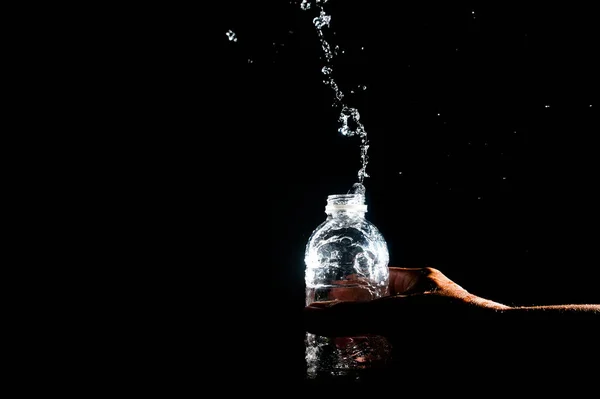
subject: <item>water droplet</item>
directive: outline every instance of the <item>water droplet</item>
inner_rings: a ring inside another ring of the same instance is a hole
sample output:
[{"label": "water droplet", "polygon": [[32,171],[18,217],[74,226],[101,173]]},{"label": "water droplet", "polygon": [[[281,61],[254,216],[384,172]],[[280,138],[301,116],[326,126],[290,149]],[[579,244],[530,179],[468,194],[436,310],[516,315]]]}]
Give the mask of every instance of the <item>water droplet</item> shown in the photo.
[{"label": "water droplet", "polygon": [[506,180],[507,178],[506,177],[502,177],[502,180]]},{"label": "water droplet", "polygon": [[359,121],[360,115],[357,109],[344,106],[340,114],[339,121],[342,125],[339,129],[340,133],[345,136],[353,136],[359,133],[363,133],[364,131]]},{"label": "water droplet", "polygon": [[438,113],[437,112],[437,116],[440,116],[442,114]]},{"label": "water droplet", "polygon": [[548,104],[544,106],[546,107],[544,108],[548,108],[551,106]]},{"label": "water droplet", "polygon": [[364,47],[361,47],[361,50],[364,50]]},{"label": "water droplet", "polygon": [[229,30],[226,34],[229,40],[235,42],[238,40],[235,34],[232,30]]},{"label": "water droplet", "polygon": [[331,21],[331,16],[327,15],[322,11],[321,12],[319,17],[315,17],[313,20],[314,25],[320,30],[321,29],[325,26],[327,25],[329,28],[330,19]]},{"label": "water droplet", "polygon": [[249,59],[248,58],[248,62],[249,64],[253,63],[253,60]]},{"label": "water droplet", "polygon": [[400,176],[403,172],[399,172]]},{"label": "water droplet", "polygon": [[478,200],[481,200],[482,199],[481,195],[479,198],[478,196]]},{"label": "water droplet", "polygon": [[367,88],[366,84],[365,86],[364,84],[362,87],[363,90],[366,90]]}]

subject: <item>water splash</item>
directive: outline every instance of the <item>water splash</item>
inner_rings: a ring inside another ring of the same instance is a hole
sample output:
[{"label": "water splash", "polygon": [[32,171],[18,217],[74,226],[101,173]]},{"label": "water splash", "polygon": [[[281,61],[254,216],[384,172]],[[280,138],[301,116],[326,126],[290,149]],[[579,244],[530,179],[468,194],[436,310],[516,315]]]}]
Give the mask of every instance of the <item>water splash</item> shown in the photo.
[{"label": "water splash", "polygon": [[349,191],[348,194],[355,194],[364,196],[366,192],[365,186],[363,184],[359,183],[355,183]]},{"label": "water splash", "polygon": [[229,30],[226,34],[229,40],[235,42],[238,40],[235,34],[232,30]]},{"label": "water splash", "polygon": [[[334,94],[334,99],[333,106],[340,109],[340,115],[338,119],[340,126],[338,130],[342,135],[347,137],[356,136],[360,137],[361,141],[360,149],[361,167],[358,172],[358,183],[362,186],[364,182],[364,178],[369,176],[366,172],[366,167],[368,163],[368,152],[369,144],[366,131],[360,119],[360,115],[357,109],[348,106],[343,102],[345,95],[338,85],[333,76],[333,71],[332,62],[333,58],[339,51],[339,46],[335,46],[333,52],[324,34],[323,29],[330,26],[331,20],[331,16],[326,13],[323,6],[328,0],[316,0],[316,6],[318,10],[318,16],[313,19],[325,58],[325,64],[321,70],[325,78],[322,82],[331,88]],[[308,10],[311,6],[311,1],[303,0],[301,6],[302,10]],[[366,91],[366,86],[359,87]]]},{"label": "water splash", "polygon": [[329,27],[329,26],[331,20],[331,16],[327,15],[321,8],[320,14],[318,17],[313,18],[313,23],[317,29],[321,30],[325,26]]}]

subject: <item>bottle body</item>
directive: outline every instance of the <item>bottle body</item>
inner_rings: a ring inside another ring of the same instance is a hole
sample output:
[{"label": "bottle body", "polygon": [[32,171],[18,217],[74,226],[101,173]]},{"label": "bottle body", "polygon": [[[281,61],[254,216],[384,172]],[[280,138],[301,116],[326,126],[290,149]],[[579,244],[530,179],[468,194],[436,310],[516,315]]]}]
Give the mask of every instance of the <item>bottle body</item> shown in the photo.
[{"label": "bottle body", "polygon": [[[386,242],[377,228],[365,218],[366,207],[363,195],[357,194],[329,195],[326,209],[327,219],[313,231],[306,246],[305,261],[306,305],[318,301],[372,300],[384,296],[388,293],[389,270],[388,266],[389,256]],[[383,364],[389,357],[389,345],[383,337],[371,336],[329,338],[307,334],[306,339],[306,360],[308,377],[348,375]]]}]

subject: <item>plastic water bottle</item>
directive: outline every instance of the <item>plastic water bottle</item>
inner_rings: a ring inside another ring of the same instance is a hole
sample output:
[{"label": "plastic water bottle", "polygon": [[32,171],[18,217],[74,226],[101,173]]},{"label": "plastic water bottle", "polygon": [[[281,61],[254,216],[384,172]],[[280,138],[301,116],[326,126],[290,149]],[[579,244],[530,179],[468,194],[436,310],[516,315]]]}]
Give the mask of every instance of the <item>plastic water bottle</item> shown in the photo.
[{"label": "plastic water bottle", "polygon": [[[377,228],[364,217],[367,210],[364,193],[352,194],[329,195],[325,209],[326,220],[313,231],[306,246],[305,261],[306,306],[316,301],[359,300],[371,300],[387,295],[389,275],[388,265],[389,255],[386,242]],[[371,335],[367,336],[329,338],[307,333],[305,341],[305,356],[307,377],[311,379],[323,377],[349,376],[353,378],[360,378],[361,372],[385,364],[389,358],[390,346],[384,337]]]}]

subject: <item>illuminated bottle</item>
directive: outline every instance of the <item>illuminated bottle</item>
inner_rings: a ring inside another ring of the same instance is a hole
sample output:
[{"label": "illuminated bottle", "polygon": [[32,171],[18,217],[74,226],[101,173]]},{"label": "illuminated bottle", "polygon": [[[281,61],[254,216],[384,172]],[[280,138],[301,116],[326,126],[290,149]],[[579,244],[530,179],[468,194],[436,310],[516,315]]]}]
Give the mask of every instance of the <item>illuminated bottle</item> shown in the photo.
[{"label": "illuminated bottle", "polygon": [[[389,255],[386,242],[377,228],[364,217],[367,211],[364,193],[329,195],[325,209],[326,220],[313,231],[306,246],[305,261],[306,306],[316,301],[357,300],[371,300],[387,295],[389,275],[388,265]],[[306,334],[306,364],[308,377],[353,375],[364,369],[368,369],[386,362],[389,357],[389,345],[382,336],[369,336],[330,338]]]}]

